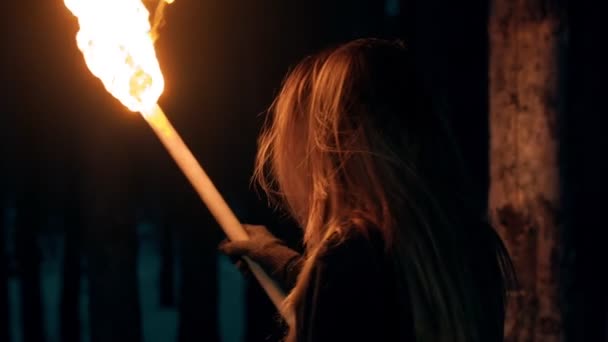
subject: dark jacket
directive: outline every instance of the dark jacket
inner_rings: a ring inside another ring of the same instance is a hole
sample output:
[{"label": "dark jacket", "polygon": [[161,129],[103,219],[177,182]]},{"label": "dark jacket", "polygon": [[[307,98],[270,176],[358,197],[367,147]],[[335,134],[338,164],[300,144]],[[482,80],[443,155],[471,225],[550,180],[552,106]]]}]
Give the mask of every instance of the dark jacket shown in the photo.
[{"label": "dark jacket", "polygon": [[[340,243],[329,244],[314,264],[311,278],[303,301],[296,308],[297,342],[374,341],[415,341],[411,312],[399,312],[399,308],[410,308],[406,289],[399,285],[395,275],[393,263],[384,249],[383,240],[378,233],[372,233],[368,236],[364,236],[360,233],[352,232]],[[475,235],[468,237],[469,252],[474,254],[470,268],[480,299],[484,301],[483,309],[485,322],[478,328],[483,341],[503,341],[504,303],[502,295],[504,281],[496,256],[502,247],[502,243],[491,227],[484,222]],[[293,286],[300,270],[302,259],[294,256],[284,269],[276,275],[289,291]],[[405,302],[399,303],[399,298]]]},{"label": "dark jacket", "polygon": [[[387,258],[381,238],[377,236],[365,237],[358,233],[351,233],[343,242],[328,245],[316,261],[304,299],[296,308],[297,342],[374,341],[396,341],[397,334],[404,331],[409,338],[412,334],[411,322],[399,319],[395,279],[391,264]],[[288,289],[293,286],[301,265],[300,258],[294,258],[279,277]]]}]

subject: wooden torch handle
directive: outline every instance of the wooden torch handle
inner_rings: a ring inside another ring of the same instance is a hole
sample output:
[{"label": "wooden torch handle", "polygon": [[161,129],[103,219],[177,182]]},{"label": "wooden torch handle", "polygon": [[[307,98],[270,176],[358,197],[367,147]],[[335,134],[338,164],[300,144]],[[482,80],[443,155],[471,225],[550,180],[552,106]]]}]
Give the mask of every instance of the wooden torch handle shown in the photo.
[{"label": "wooden torch handle", "polygon": [[[210,179],[169,121],[160,107],[156,105],[149,113],[142,113],[161,141],[194,188],[211,213],[219,224],[229,239],[235,241],[249,239],[248,235],[235,215]],[[284,292],[273,279],[268,276],[260,266],[249,258],[245,259],[252,272],[275,306],[283,316],[287,323],[291,325],[293,321],[292,315],[285,313],[282,308],[285,297]]]}]

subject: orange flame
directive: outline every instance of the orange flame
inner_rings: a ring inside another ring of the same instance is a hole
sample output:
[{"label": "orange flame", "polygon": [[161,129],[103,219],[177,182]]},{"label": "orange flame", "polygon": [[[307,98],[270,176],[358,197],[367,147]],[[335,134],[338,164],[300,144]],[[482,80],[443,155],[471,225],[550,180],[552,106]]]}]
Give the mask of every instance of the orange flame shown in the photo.
[{"label": "orange flame", "polygon": [[[130,110],[135,112],[148,113],[152,111],[164,89],[164,81],[154,48],[154,42],[150,33],[151,28],[148,11],[141,0],[64,0],[66,6],[78,19],[80,30],[76,36],[77,45],[83,54],[86,63],[91,72],[102,81],[106,89],[125,106]],[[170,3],[174,0],[161,0]]]}]

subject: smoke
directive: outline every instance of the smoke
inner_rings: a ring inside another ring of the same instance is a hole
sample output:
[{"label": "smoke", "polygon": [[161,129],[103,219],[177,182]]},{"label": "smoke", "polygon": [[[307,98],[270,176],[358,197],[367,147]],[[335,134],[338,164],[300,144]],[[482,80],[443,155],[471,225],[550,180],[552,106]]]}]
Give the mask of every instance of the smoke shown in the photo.
[{"label": "smoke", "polygon": [[151,32],[151,36],[154,42],[159,38],[159,31],[165,25],[164,14],[165,10],[168,4],[174,3],[174,0],[159,0],[158,4],[155,11],[152,23]]}]

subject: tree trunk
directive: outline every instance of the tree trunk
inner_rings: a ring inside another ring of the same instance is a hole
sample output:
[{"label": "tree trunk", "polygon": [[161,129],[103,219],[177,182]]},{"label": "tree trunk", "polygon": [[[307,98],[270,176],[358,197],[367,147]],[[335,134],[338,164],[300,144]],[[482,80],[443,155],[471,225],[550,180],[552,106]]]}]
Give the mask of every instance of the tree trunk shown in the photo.
[{"label": "tree trunk", "polygon": [[38,234],[41,222],[41,213],[39,200],[34,185],[31,189],[24,189],[17,202],[16,234],[15,238],[16,250],[16,256],[20,278],[20,298],[22,322],[23,342],[41,342],[45,340],[41,287],[41,253],[38,241]]},{"label": "tree trunk", "polygon": [[[83,203],[86,254],[89,291],[89,311],[91,342],[142,342],[141,312],[138,285],[137,262],[138,243],[137,239],[132,166],[133,152],[130,148],[134,145],[130,138],[135,132],[135,120],[128,122],[121,112],[116,113],[109,110],[90,113],[95,125],[91,124],[88,128],[89,140],[84,158]],[[106,132],[112,132],[112,137]]]},{"label": "tree trunk", "polygon": [[562,110],[559,82],[563,44],[563,14],[557,0],[496,0],[492,2],[489,30],[490,38],[490,189],[489,200],[490,214],[513,259],[520,287],[510,295],[505,329],[506,341],[560,341],[563,333],[559,302],[560,248],[560,200],[558,162],[558,117]]},{"label": "tree trunk", "polygon": [[[218,301],[217,260],[217,245],[219,241],[218,237],[220,229],[209,214],[201,215],[182,213],[180,219],[185,219],[180,225],[181,238],[180,243],[181,281],[179,307],[178,342],[195,342],[200,341],[219,342]],[[192,213],[205,211],[197,201],[193,202],[198,208],[191,206],[186,206]],[[193,195],[188,197],[194,200]]]},{"label": "tree trunk", "polygon": [[79,342],[81,338],[80,301],[81,281],[81,257],[80,244],[81,242],[80,233],[83,226],[81,216],[81,209],[78,205],[78,198],[75,191],[67,194],[69,204],[66,209],[65,242],[64,248],[63,269],[60,309],[60,334],[62,342]]},{"label": "tree trunk", "polygon": [[8,260],[6,252],[6,234],[4,205],[2,196],[0,194],[0,341],[11,341],[10,334],[9,308],[8,293]]},{"label": "tree trunk", "polygon": [[161,265],[159,282],[160,294],[160,305],[164,308],[171,308],[175,306],[175,272],[174,267],[175,259],[174,242],[172,228],[174,227],[165,220],[162,220],[160,230],[161,230],[160,249]]},{"label": "tree trunk", "polygon": [[[89,310],[92,342],[142,342],[141,321],[136,264],[137,244],[134,218],[119,205],[100,215],[87,215],[88,278],[89,282]],[[89,202],[89,205],[99,208],[109,204]]]}]

